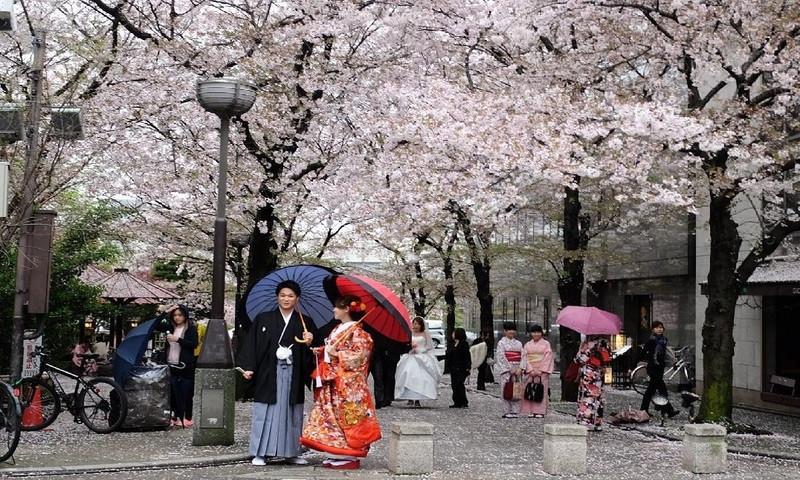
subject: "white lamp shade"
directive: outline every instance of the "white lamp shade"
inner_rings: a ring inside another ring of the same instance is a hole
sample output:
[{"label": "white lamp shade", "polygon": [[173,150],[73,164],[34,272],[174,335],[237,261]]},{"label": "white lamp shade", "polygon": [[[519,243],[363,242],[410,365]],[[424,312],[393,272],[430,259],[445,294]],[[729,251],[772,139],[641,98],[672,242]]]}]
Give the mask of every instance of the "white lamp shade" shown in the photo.
[{"label": "white lamp shade", "polygon": [[232,78],[223,77],[197,81],[196,92],[197,100],[205,110],[222,117],[229,117],[243,114],[251,108],[256,98],[256,89],[255,85]]}]

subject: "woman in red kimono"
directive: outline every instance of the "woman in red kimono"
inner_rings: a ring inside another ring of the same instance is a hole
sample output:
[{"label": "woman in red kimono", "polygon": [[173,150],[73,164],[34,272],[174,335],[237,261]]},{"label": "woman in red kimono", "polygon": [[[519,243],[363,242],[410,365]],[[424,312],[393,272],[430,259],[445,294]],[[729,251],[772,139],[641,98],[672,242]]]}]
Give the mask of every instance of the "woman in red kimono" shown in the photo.
[{"label": "woman in red kimono", "polygon": [[311,449],[326,453],[328,458],[323,462],[323,467],[335,469],[356,469],[360,467],[360,458],[366,457],[371,443],[381,438],[373,400],[368,387],[369,363],[373,348],[373,339],[362,327],[360,320],[364,317],[366,308],[359,297],[347,295],[335,300],[334,318],[342,323],[335,327],[325,341],[325,346],[314,348],[317,367],[311,378],[315,381],[315,404],[307,420],[300,440],[301,444]]}]

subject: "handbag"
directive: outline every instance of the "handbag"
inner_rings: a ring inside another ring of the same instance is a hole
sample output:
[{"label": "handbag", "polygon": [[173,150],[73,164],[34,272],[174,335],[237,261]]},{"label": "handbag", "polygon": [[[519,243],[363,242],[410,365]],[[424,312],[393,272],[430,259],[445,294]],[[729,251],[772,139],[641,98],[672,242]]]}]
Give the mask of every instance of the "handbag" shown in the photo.
[{"label": "handbag", "polygon": [[525,400],[538,403],[542,401],[544,397],[544,387],[542,381],[541,376],[538,375],[533,377],[532,381],[527,384],[525,388],[524,395]]},{"label": "handbag", "polygon": [[510,401],[520,401],[523,397],[523,392],[524,388],[522,383],[521,383],[516,375],[512,375],[509,379],[504,385],[503,390],[503,399]]},{"label": "handbag", "polygon": [[564,374],[564,379],[568,382],[578,382],[580,371],[580,365],[576,362],[573,361],[566,370]]}]

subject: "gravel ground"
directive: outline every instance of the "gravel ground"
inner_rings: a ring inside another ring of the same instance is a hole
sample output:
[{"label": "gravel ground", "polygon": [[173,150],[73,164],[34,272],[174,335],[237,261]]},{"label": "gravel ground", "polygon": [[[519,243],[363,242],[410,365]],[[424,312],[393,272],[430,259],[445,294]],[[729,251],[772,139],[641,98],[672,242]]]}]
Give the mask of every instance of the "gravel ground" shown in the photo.
[{"label": "gravel ground", "polygon": [[[250,421],[250,403],[237,403],[235,445],[197,447],[191,446],[191,428],[148,432],[119,432],[106,435],[94,434],[83,426],[74,424],[65,412],[49,430],[38,432],[24,432],[15,457],[16,463],[0,465],[0,476],[20,476],[55,477],[54,467],[68,467],[62,472],[74,474],[69,478],[139,478],[143,479],[178,478],[392,478],[386,467],[389,425],[396,421],[426,421],[435,425],[434,444],[435,472],[422,476],[402,476],[406,479],[417,478],[440,479],[552,478],[542,469],[541,461],[544,423],[573,423],[574,403],[555,402],[546,419],[501,419],[500,386],[492,384],[487,392],[478,392],[468,387],[470,409],[449,409],[451,391],[446,378],[440,389],[440,398],[420,408],[408,408],[399,403],[377,411],[386,437],[376,443],[359,471],[337,472],[321,468],[322,454],[306,453],[311,465],[303,467],[281,465],[251,466],[246,458]],[[682,442],[673,440],[682,438],[681,415],[662,428],[656,423],[631,428],[607,427],[601,432],[591,432],[588,437],[589,474],[573,478],[656,479],[690,478],[695,476],[681,468]],[[731,451],[755,451],[770,455],[728,454],[728,473],[702,476],[704,480],[741,479],[800,478],[800,418],[736,409],[735,420],[772,431],[774,435],[761,436],[732,434],[727,437]],[[611,389],[608,395],[607,415],[631,405],[636,406],[640,398],[637,392]],[[150,465],[161,470],[132,471]],[[214,460],[229,464],[209,466]]]}]

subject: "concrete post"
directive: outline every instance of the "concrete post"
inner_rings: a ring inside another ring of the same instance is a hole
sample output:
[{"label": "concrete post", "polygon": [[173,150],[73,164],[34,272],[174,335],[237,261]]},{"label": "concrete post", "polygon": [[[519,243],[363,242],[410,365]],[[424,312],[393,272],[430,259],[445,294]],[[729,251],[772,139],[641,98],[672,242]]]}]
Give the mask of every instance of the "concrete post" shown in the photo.
[{"label": "concrete post", "polygon": [[724,473],[727,469],[727,457],[726,430],[723,426],[712,424],[686,424],[684,428],[685,434],[683,442],[683,468],[694,473]]},{"label": "concrete post", "polygon": [[544,431],[543,458],[542,462],[543,468],[547,473],[554,475],[578,475],[587,473],[587,427],[575,424],[545,424]]},{"label": "concrete post", "polygon": [[220,445],[234,445],[235,419],[235,369],[198,368],[196,372],[195,385],[195,416],[196,420],[193,430],[192,446]]},{"label": "concrete post", "polygon": [[434,456],[433,441],[434,425],[424,422],[392,422],[391,427],[391,433],[388,457],[388,469],[395,474],[425,474],[433,472],[433,460]]}]

